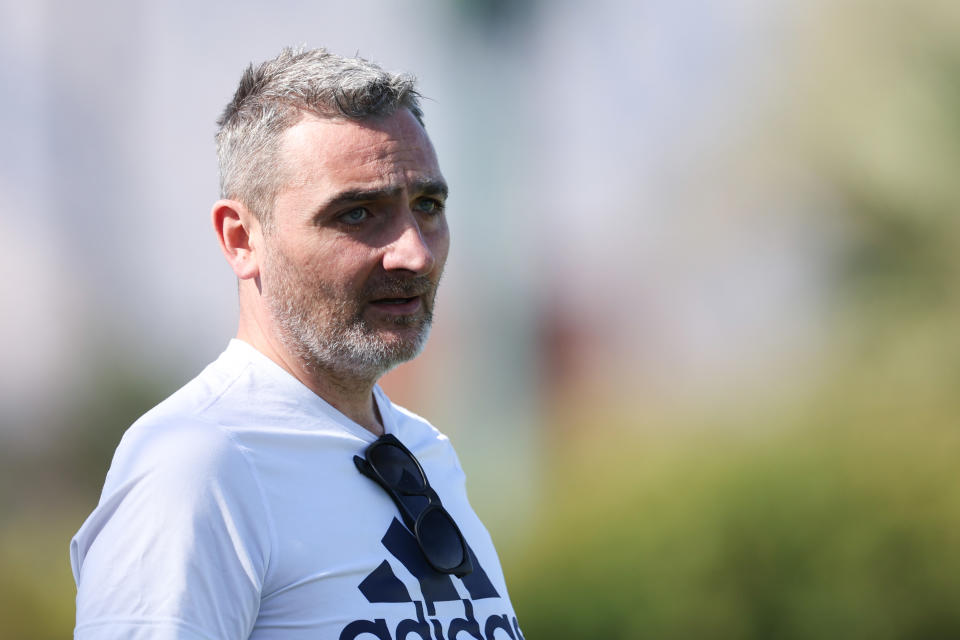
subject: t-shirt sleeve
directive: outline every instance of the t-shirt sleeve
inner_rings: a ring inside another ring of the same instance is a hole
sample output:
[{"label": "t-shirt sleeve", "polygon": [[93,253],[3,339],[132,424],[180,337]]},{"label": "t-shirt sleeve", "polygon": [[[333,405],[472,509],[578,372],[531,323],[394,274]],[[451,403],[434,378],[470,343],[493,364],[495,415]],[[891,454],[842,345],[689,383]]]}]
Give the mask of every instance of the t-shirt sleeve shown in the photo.
[{"label": "t-shirt sleeve", "polygon": [[258,480],[243,450],[220,427],[192,419],[176,424],[135,425],[118,448],[99,504],[71,542],[71,561],[78,588],[76,639],[236,639],[249,637],[258,612],[271,546],[271,527]]}]

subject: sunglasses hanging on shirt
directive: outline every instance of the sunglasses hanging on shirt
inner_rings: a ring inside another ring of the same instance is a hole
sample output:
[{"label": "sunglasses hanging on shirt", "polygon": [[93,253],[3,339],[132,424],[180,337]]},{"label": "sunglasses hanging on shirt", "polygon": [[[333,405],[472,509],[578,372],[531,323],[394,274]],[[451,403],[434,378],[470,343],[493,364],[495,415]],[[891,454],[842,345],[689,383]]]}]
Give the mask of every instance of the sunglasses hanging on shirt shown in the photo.
[{"label": "sunglasses hanging on shirt", "polygon": [[353,461],[361,473],[379,484],[394,501],[408,529],[412,531],[423,554],[430,566],[440,573],[451,574],[461,578],[472,572],[473,568],[466,542],[454,520],[443,506],[439,497],[431,487],[421,465],[410,451],[393,434],[385,434],[367,447],[363,458],[354,455]]}]

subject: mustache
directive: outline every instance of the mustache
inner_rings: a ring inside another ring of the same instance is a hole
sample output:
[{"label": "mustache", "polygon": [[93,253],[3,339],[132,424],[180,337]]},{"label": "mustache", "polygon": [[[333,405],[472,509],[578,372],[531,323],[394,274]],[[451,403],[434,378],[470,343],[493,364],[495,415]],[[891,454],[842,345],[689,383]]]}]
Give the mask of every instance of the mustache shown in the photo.
[{"label": "mustache", "polygon": [[367,283],[362,292],[362,299],[373,300],[387,298],[409,298],[426,295],[435,289],[435,283],[427,276],[419,276],[401,277],[389,276],[372,283]]}]

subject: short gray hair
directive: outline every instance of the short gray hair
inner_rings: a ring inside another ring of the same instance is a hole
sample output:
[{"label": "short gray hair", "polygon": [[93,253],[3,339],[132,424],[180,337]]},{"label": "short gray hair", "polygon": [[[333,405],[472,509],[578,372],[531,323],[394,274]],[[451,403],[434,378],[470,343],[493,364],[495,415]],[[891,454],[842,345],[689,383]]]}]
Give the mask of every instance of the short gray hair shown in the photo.
[{"label": "short gray hair", "polygon": [[257,66],[249,65],[242,77],[236,93],[218,120],[216,139],[220,171],[221,197],[239,200],[251,210],[265,228],[270,226],[275,198],[284,183],[285,171],[278,152],[283,133],[302,119],[306,113],[325,118],[345,118],[355,120],[390,115],[400,108],[407,108],[423,126],[423,115],[414,77],[408,74],[392,74],[366,59],[340,57],[321,48],[308,50],[284,48],[278,56]]}]

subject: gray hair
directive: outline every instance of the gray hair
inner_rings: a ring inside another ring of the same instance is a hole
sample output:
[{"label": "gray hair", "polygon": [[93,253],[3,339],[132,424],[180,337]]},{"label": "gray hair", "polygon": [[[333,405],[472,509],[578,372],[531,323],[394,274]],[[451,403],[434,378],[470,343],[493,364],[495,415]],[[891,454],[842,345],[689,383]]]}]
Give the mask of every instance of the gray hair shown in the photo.
[{"label": "gray hair", "polygon": [[309,50],[284,48],[278,56],[257,66],[249,65],[242,77],[237,91],[217,122],[219,128],[216,137],[220,174],[221,197],[242,201],[267,229],[271,226],[274,201],[287,175],[279,155],[282,134],[309,113],[324,118],[345,118],[355,120],[390,115],[400,108],[407,108],[423,126],[423,115],[414,77],[408,74],[393,74],[362,58],[344,58],[320,49]]}]

